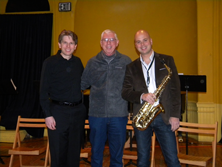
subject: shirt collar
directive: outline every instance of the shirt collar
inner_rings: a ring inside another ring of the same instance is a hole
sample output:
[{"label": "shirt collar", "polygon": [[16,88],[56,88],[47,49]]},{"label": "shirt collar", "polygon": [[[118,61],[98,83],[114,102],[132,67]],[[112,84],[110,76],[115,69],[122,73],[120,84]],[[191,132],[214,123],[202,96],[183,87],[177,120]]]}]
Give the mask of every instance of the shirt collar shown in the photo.
[{"label": "shirt collar", "polygon": [[[140,53],[140,60],[145,67],[146,67],[150,64],[147,65],[144,61]],[[154,57],[154,51],[152,49],[152,52],[149,58],[150,59],[150,63]]]},{"label": "shirt collar", "polygon": [[73,56],[73,54],[69,60],[68,60],[64,58],[63,57],[61,54],[61,50],[58,50],[57,55],[61,60],[66,61],[73,61],[74,60]]}]

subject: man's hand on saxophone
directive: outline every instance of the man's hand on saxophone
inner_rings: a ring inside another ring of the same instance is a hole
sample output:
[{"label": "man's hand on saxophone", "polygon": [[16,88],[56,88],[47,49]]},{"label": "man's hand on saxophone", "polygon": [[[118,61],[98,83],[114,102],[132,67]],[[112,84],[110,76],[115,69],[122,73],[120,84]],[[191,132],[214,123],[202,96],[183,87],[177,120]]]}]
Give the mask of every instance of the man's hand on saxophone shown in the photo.
[{"label": "man's hand on saxophone", "polygon": [[152,93],[144,93],[142,96],[142,100],[147,102],[151,104],[154,104],[156,100],[156,96]]}]

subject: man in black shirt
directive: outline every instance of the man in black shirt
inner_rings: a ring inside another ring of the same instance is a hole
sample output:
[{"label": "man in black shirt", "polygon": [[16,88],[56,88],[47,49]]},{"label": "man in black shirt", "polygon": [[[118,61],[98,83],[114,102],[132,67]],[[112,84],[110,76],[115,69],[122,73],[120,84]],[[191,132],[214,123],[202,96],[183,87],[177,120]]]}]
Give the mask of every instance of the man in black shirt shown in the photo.
[{"label": "man in black shirt", "polygon": [[43,110],[45,114],[45,121],[48,128],[49,143],[50,147],[51,161],[51,167],[75,167],[79,166],[81,145],[82,136],[84,129],[84,122],[86,114],[86,109],[82,102],[82,95],[80,86],[81,78],[82,73],[84,69],[81,60],[77,57],[72,54],[76,50],[78,39],[77,35],[74,32],[70,31],[63,30],[59,36],[59,42],[58,44],[60,49],[57,54],[46,59],[43,64],[41,76],[40,89],[40,102]]}]

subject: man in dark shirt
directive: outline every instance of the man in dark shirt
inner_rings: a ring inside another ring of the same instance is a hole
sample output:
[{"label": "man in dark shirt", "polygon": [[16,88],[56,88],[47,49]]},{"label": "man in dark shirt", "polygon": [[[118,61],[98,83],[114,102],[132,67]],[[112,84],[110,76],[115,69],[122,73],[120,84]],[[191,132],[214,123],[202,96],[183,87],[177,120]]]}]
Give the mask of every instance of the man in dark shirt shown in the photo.
[{"label": "man in dark shirt", "polygon": [[60,49],[57,54],[46,59],[43,64],[41,76],[40,89],[40,102],[43,110],[45,114],[45,121],[48,128],[49,143],[50,147],[51,161],[51,167],[75,167],[79,166],[82,134],[84,130],[84,122],[86,114],[86,109],[82,102],[82,95],[80,86],[81,78],[82,73],[84,69],[81,60],[77,57],[72,54],[76,50],[78,39],[77,35],[74,32],[70,31],[63,30],[59,36],[59,42],[58,44]]}]

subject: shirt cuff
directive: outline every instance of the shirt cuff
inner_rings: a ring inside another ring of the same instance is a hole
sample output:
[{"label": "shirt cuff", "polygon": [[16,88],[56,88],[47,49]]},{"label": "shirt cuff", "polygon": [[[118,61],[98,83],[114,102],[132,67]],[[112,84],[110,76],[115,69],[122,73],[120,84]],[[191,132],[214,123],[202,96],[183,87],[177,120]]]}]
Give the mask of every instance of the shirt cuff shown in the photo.
[{"label": "shirt cuff", "polygon": [[142,97],[144,93],[142,93],[140,97],[140,102],[142,105],[143,102]]}]

